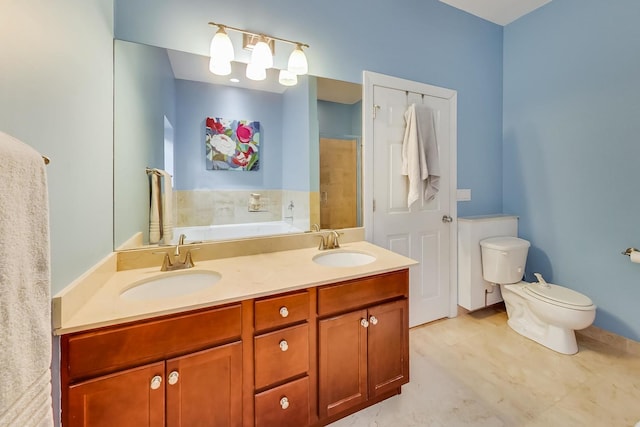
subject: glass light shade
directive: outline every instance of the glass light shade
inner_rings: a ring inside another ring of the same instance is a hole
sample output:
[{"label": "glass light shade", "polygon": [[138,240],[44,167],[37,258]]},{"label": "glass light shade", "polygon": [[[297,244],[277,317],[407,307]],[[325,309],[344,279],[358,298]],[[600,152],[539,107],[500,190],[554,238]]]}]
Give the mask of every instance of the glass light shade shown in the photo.
[{"label": "glass light shade", "polygon": [[209,63],[209,70],[214,74],[222,76],[225,76],[230,74],[232,70],[230,61],[221,60],[217,60],[212,57]]},{"label": "glass light shade", "polygon": [[246,77],[252,80],[260,81],[261,80],[265,80],[266,78],[266,69],[262,67],[255,65],[252,61],[252,63],[247,64],[246,73]]},{"label": "glass light shade", "polygon": [[223,61],[229,62],[234,59],[234,50],[231,41],[223,27],[220,27],[214,36],[211,42],[210,49],[210,54],[211,58],[215,58],[216,61]]},{"label": "glass light shade", "polygon": [[288,71],[297,75],[303,75],[308,73],[308,64],[306,56],[302,50],[301,46],[297,45],[295,50],[291,54],[288,60]]},{"label": "glass light shade", "polygon": [[297,75],[288,71],[289,70],[281,70],[279,74],[279,83],[284,86],[295,86],[297,83]]},{"label": "glass light shade", "polygon": [[254,46],[251,57],[251,63],[261,68],[266,69],[273,67],[273,58],[271,50],[268,45],[263,39]]}]

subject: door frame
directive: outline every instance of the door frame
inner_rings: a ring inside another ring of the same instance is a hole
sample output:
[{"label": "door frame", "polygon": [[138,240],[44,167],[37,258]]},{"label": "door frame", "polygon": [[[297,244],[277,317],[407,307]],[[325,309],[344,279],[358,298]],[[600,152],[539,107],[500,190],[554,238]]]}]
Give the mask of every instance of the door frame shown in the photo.
[{"label": "door frame", "polygon": [[373,119],[376,107],[373,102],[374,86],[382,86],[394,89],[423,94],[448,100],[450,116],[450,162],[449,167],[450,181],[450,200],[448,209],[452,218],[449,248],[450,299],[449,317],[456,317],[458,312],[457,303],[458,282],[457,267],[457,173],[457,91],[440,87],[368,71],[364,70],[363,75],[364,88],[362,108],[363,108],[363,199],[363,223],[365,230],[365,240],[373,242],[373,145],[374,124]]}]

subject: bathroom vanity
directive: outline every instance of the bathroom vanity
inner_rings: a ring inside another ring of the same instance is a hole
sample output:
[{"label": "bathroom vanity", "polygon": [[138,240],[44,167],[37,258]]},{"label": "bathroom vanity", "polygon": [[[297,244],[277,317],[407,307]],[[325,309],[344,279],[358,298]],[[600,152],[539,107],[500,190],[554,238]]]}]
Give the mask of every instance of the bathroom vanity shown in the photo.
[{"label": "bathroom vanity", "polygon": [[[409,267],[411,260],[362,242],[377,259],[366,267],[328,267],[296,262],[308,277],[292,287],[288,276],[281,278],[282,291],[266,291],[253,282],[254,293],[228,301],[218,300],[205,307],[180,309],[171,314],[145,315],[143,319],[127,321],[113,319],[104,326],[76,326],[61,329],[62,420],[64,426],[290,426],[324,425],[399,393],[402,385],[409,381],[408,314]],[[106,302],[112,280],[107,282],[89,305]],[[233,274],[219,263],[245,260],[211,260],[224,279]],[[288,259],[299,255],[305,259],[318,250],[289,251]],[[277,265],[278,254],[261,254],[264,261]]]}]

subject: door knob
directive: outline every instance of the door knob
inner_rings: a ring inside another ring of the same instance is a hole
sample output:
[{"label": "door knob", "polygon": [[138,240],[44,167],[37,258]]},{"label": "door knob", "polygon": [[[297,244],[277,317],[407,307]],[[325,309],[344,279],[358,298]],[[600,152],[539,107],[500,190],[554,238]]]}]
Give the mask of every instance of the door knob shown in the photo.
[{"label": "door knob", "polygon": [[361,322],[360,323],[362,327],[367,328],[369,327],[369,321],[366,319],[361,319]]},{"label": "door knob", "polygon": [[288,344],[286,340],[281,340],[279,343],[280,350],[284,352],[288,350]]},{"label": "door knob", "polygon": [[378,320],[375,316],[371,315],[369,320],[370,324],[375,325],[377,325],[378,321]]},{"label": "door knob", "polygon": [[442,222],[445,223],[450,223],[454,220],[453,219],[452,217],[448,215],[444,215],[442,218]]}]

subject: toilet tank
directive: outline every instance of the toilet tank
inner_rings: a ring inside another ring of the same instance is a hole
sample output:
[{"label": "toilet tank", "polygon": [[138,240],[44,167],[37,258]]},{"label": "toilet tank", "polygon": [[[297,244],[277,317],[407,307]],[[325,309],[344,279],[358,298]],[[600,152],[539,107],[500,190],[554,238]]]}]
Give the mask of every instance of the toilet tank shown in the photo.
[{"label": "toilet tank", "polygon": [[458,217],[458,305],[470,311],[486,307],[503,301],[500,288],[484,280],[482,270],[480,241],[494,236],[518,236],[518,217],[513,215],[495,214],[491,215]]},{"label": "toilet tank", "polygon": [[527,256],[530,243],[526,240],[515,237],[507,236],[502,236],[485,239],[480,242],[482,258],[482,262],[483,276],[486,281],[497,284],[507,284],[516,283],[522,280]]}]

